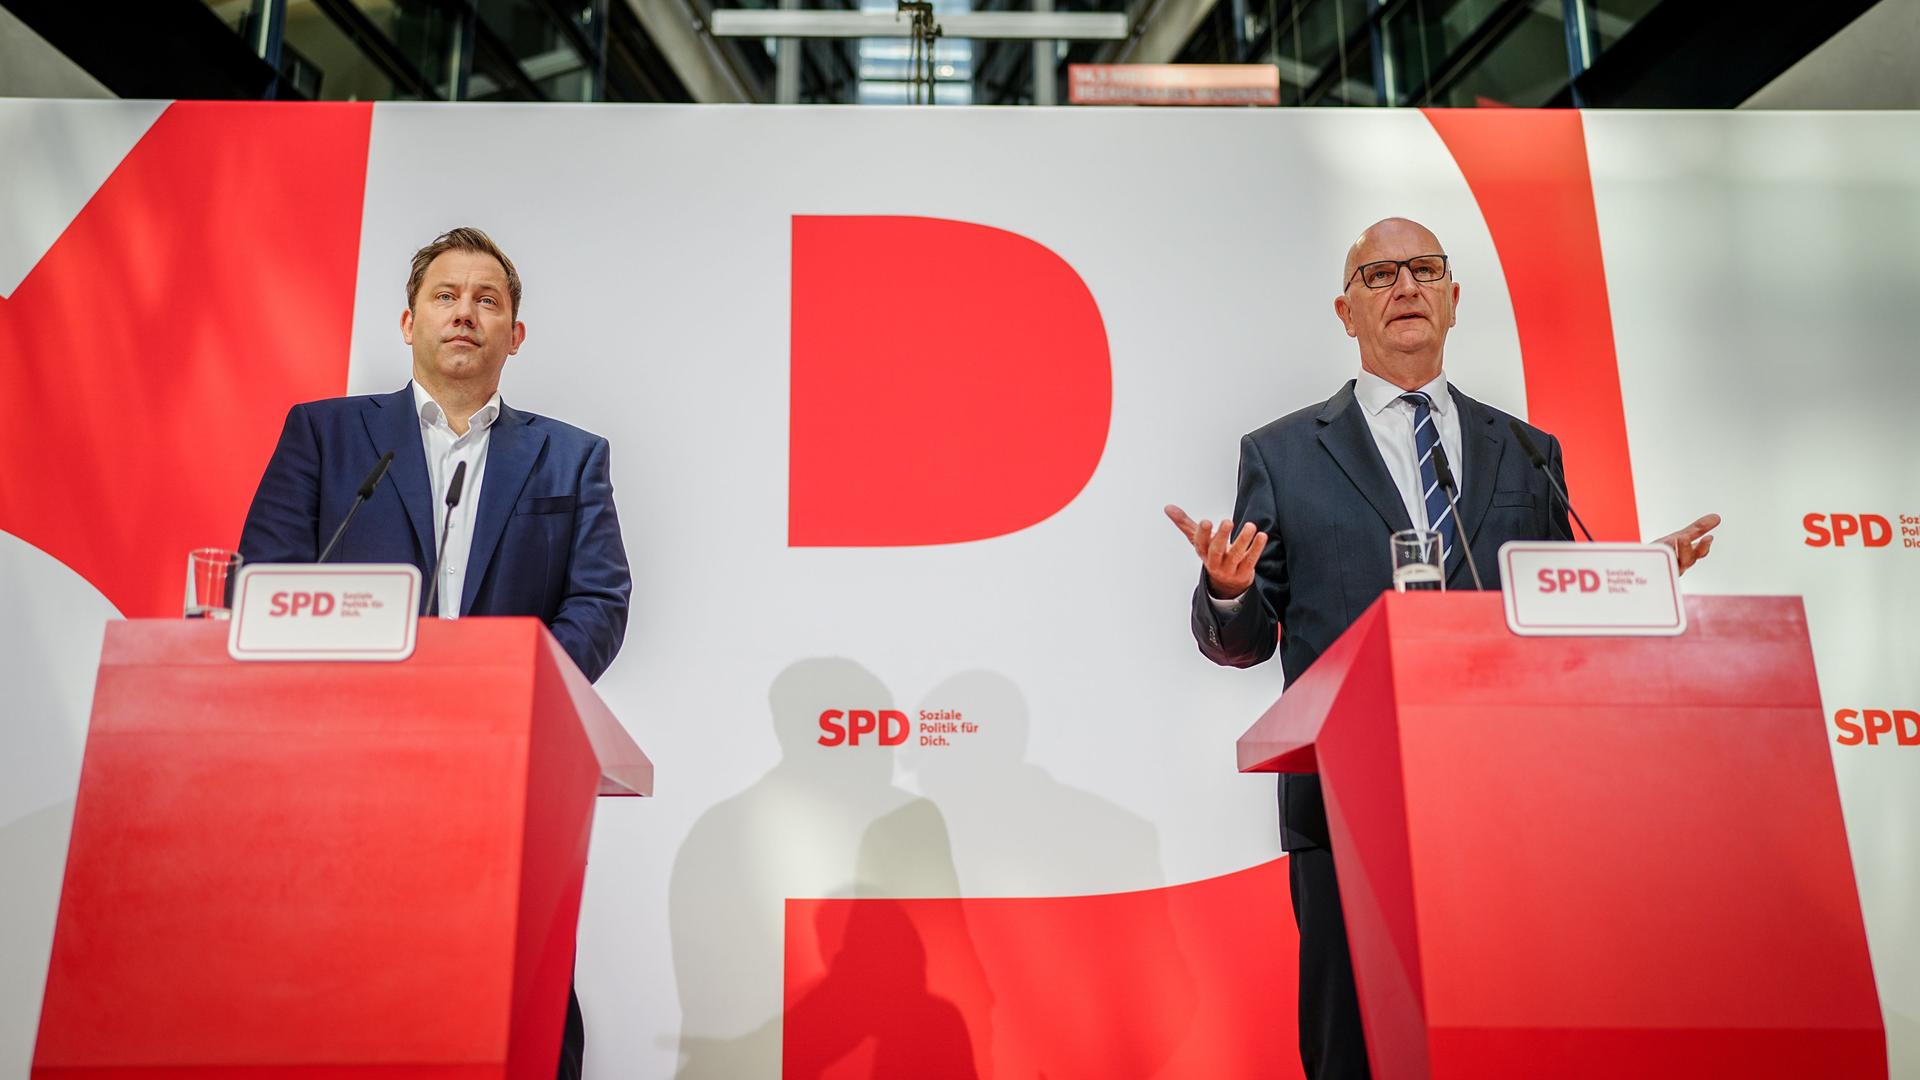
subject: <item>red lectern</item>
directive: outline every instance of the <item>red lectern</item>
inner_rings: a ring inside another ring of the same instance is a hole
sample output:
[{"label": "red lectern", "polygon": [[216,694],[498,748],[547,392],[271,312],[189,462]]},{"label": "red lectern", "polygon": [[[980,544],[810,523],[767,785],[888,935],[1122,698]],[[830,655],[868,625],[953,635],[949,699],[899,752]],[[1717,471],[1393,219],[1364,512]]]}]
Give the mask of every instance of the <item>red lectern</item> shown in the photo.
[{"label": "red lectern", "polygon": [[1798,597],[1689,598],[1687,633],[1671,638],[1520,638],[1506,628],[1499,594],[1389,594],[1374,604],[1238,742],[1241,771],[1320,771],[1374,1075],[1383,1079],[1878,1078],[1887,1076],[1885,1040],[1802,607]]},{"label": "red lectern", "polygon": [[541,623],[525,618],[422,620],[414,656],[398,663],[238,663],[226,656],[226,624],[153,620],[109,623],[100,666],[33,1068],[35,1078],[88,1078],[521,1078],[551,1080],[557,1057],[595,794],[650,794],[653,768]]}]

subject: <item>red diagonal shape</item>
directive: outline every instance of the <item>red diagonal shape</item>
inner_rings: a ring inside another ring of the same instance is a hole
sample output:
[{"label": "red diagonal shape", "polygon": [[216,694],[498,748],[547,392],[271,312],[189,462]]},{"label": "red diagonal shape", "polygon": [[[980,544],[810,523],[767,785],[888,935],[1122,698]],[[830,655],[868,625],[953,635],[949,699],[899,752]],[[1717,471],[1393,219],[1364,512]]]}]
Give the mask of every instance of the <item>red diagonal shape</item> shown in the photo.
[{"label": "red diagonal shape", "polygon": [[1597,218],[1581,117],[1577,111],[1506,109],[1429,109],[1424,112],[1448,147],[1474,194],[1499,255],[1515,315],[1527,388],[1528,420],[1562,440],[1569,493],[1598,540],[1638,540],[1640,530]]},{"label": "red diagonal shape", "polygon": [[793,218],[789,543],[794,546],[898,546],[964,542],[1003,535],[1043,521],[1077,496],[1101,459],[1109,426],[1112,389],[1107,340],[1098,308],[1080,276],[1060,256],[1024,236],[980,225],[928,218],[876,216],[801,216]]},{"label": "red diagonal shape", "polygon": [[188,549],[235,544],[248,503],[290,404],[344,391],[372,106],[182,103],[168,107],[9,299],[0,300],[0,353],[7,357],[9,378],[0,399],[0,527],[45,551],[87,579],[128,617],[179,615]]},{"label": "red diagonal shape", "polygon": [[1297,940],[1290,917],[1286,861],[1281,859],[1212,879],[1130,893],[1039,898],[797,899],[786,902],[784,1068],[789,1077],[1129,1077],[1151,1076],[1278,1080],[1301,1076],[1296,1033]]}]

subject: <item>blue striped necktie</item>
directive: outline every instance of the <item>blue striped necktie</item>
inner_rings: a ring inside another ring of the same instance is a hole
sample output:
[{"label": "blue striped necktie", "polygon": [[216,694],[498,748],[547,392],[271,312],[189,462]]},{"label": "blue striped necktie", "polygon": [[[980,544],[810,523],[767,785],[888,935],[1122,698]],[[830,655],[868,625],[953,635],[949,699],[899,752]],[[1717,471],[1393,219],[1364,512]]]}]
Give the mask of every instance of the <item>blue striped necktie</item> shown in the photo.
[{"label": "blue striped necktie", "polygon": [[1414,436],[1429,529],[1439,532],[1442,538],[1442,566],[1454,550],[1456,535],[1455,522],[1445,493],[1440,487],[1433,457],[1434,449],[1439,441],[1438,427],[1433,418],[1427,394],[1415,392],[1400,397],[1414,406]]}]

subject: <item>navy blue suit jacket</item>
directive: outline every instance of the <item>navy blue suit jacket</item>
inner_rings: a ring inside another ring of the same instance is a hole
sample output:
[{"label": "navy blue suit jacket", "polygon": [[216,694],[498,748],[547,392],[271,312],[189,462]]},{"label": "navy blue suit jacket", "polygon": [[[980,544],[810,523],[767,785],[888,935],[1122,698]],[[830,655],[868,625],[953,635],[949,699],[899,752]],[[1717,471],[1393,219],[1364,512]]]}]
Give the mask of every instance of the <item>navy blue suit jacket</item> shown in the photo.
[{"label": "navy blue suit jacket", "polygon": [[[1278,654],[1289,686],[1392,584],[1390,534],[1413,528],[1400,494],[1383,461],[1350,381],[1328,401],[1285,416],[1241,438],[1235,525],[1251,521],[1270,537],[1257,565],[1255,584],[1234,616],[1222,620],[1209,599],[1204,571],[1192,599],[1191,626],[1201,652],[1216,663],[1245,668]],[[1456,502],[1466,544],[1456,546],[1447,566],[1447,589],[1472,589],[1465,561],[1469,553],[1489,590],[1501,587],[1497,549],[1509,540],[1572,540],[1565,508],[1509,430],[1510,415],[1475,401],[1450,385],[1450,394],[1460,409],[1464,488]],[[1291,850],[1329,843],[1317,774],[1281,776],[1282,845]],[[1556,479],[1564,483],[1559,444],[1552,436],[1526,425],[1529,436],[1545,454]]]},{"label": "navy blue suit jacket", "polygon": [[[610,485],[608,441],[559,421],[513,409],[503,404],[492,430],[459,612],[464,615],[511,615],[540,617],[590,681],[602,675],[621,645],[626,627],[631,580]],[[393,394],[329,399],[293,406],[252,502],[237,550],[251,563],[311,563],[346,514],[364,477],[387,450],[395,454],[390,470],[353,522],[330,561],[346,563],[411,563],[430,575],[435,556],[434,524],[444,508],[434,502],[412,390],[409,386]]]}]

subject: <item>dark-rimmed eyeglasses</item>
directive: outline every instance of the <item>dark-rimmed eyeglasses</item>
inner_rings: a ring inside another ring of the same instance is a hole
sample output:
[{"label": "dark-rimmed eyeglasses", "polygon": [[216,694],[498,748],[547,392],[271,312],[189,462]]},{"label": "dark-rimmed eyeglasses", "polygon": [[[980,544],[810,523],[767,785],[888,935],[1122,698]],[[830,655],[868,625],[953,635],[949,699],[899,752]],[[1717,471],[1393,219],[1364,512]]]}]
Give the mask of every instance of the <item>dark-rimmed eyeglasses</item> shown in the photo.
[{"label": "dark-rimmed eyeglasses", "polygon": [[1446,276],[1448,268],[1448,258],[1444,253],[1418,256],[1405,260],[1384,260],[1365,263],[1358,267],[1343,288],[1350,286],[1356,277],[1369,289],[1383,289],[1392,286],[1398,279],[1401,268],[1405,267],[1416,282],[1434,282]]}]

